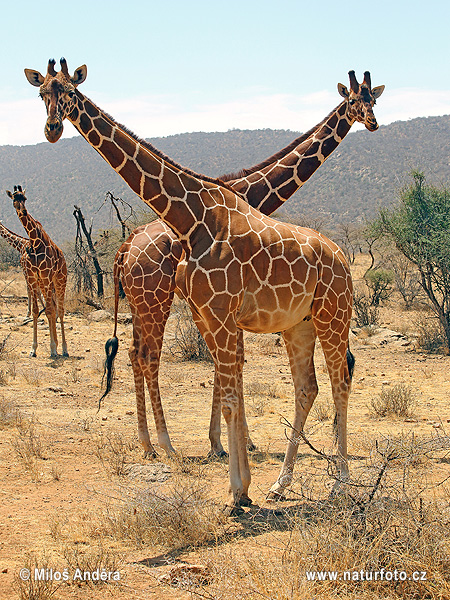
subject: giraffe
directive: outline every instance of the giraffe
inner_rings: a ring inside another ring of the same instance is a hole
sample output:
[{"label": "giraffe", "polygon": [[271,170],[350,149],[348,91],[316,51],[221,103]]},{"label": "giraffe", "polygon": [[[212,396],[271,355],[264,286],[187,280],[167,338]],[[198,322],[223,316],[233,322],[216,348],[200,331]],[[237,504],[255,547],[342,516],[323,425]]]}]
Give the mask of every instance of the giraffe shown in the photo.
[{"label": "giraffe", "polygon": [[[167,430],[160,398],[158,379],[159,367],[164,331],[175,291],[175,274],[182,255],[181,243],[167,226],[159,220],[137,228],[117,251],[114,267],[114,279],[120,280],[132,312],[133,328],[133,337],[129,352],[135,383],[139,438],[144,448],[144,456],[155,456],[156,452],[150,440],[146,416],[144,378],[147,383],[156,426],[159,446],[169,454],[174,452]],[[349,71],[351,95],[343,84],[338,84],[338,92],[345,99],[320,122],[308,131],[295,139],[286,147],[257,165],[234,174],[225,175],[219,178],[226,182],[250,204],[269,216],[306,182],[343,140],[355,121],[363,123],[369,131],[375,131],[378,126],[371,109],[384,90],[384,85],[372,89],[370,73],[365,71],[362,85],[357,82],[354,71]],[[225,455],[220,439],[220,396],[216,384],[214,390],[209,433],[211,447],[210,455]],[[113,361],[111,357],[107,363],[106,390],[101,399],[111,390]],[[116,307],[114,335],[116,337],[117,313]],[[244,341],[239,340],[240,347]]]},{"label": "giraffe", "polygon": [[31,216],[25,206],[26,199],[25,192],[20,185],[16,185],[13,192],[7,191],[7,195],[13,200],[13,204],[19,218],[29,237],[28,244],[26,248],[27,260],[27,286],[31,293],[31,299],[33,319],[33,340],[30,356],[36,357],[37,343],[37,320],[39,315],[38,298],[41,291],[44,298],[46,315],[49,323],[51,357],[57,357],[56,313],[60,320],[63,356],[68,356],[64,325],[64,298],[67,276],[67,269],[63,253],[50,238],[40,223]]},{"label": "giraffe", "polygon": [[[337,245],[318,232],[276,221],[253,208],[227,184],[182,167],[120,125],[79,91],[78,87],[87,77],[86,65],[79,67],[71,77],[65,58],[61,60],[61,71],[55,72],[55,60],[49,60],[46,76],[37,71],[25,69],[27,80],[39,89],[47,110],[45,134],[48,141],[55,144],[62,135],[64,119],[68,118],[80,133],[144,202],[150,206],[181,241],[185,256],[183,269],[177,269],[176,286],[189,303],[196,323],[214,359],[221,396],[221,409],[227,425],[229,457],[229,487],[232,509],[252,503],[248,493],[251,480],[244,428],[242,379],[238,357],[238,329],[261,333],[283,331],[295,388],[294,431],[301,431],[318,391],[313,359],[316,337],[320,340],[328,369],[337,416],[338,446],[337,466],[339,474],[336,489],[348,478],[347,442],[347,409],[351,383],[351,365],[348,337],[352,307],[352,279],[345,256]],[[283,467],[270,493],[280,498],[291,481],[299,440],[295,434],[289,439]]]},{"label": "giraffe", "polygon": [[0,222],[0,235],[14,248],[20,253],[20,264],[26,281],[28,301],[27,318],[31,316],[32,296],[32,290],[30,282],[31,280],[31,273],[32,267],[27,250],[29,250],[29,239],[19,235],[11,231]]}]

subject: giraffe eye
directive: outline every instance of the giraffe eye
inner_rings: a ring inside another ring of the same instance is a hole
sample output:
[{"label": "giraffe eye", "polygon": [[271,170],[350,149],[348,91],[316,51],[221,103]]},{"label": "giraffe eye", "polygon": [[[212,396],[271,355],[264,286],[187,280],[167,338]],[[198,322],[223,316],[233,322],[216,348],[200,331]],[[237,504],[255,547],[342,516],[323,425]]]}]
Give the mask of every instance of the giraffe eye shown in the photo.
[{"label": "giraffe eye", "polygon": [[66,94],[70,97],[68,98],[73,98],[75,95],[74,91],[70,91]]},{"label": "giraffe eye", "polygon": [[355,99],[351,99],[349,102],[350,105],[354,105],[356,101]]}]

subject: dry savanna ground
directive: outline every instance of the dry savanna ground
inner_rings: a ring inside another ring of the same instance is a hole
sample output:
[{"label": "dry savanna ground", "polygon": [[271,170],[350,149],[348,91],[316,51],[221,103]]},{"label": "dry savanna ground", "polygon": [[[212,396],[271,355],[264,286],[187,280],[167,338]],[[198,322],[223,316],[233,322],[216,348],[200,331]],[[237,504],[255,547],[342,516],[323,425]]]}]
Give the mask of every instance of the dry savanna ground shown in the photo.
[{"label": "dry savanna ground", "polygon": [[[25,288],[20,270],[1,274],[0,338],[0,597],[33,600],[127,598],[163,600],[197,598],[225,599],[378,598],[450,598],[449,459],[450,408],[449,403],[450,356],[422,354],[415,344],[417,310],[404,311],[396,298],[380,310],[380,326],[356,331],[350,339],[356,366],[348,416],[351,481],[346,494],[336,499],[330,496],[334,475],[331,391],[320,347],[315,354],[320,392],[304,430],[311,446],[301,442],[293,484],[286,501],[272,504],[265,495],[279,472],[293,410],[293,390],[286,353],[277,335],[246,335],[245,394],[249,428],[258,450],[251,453],[253,506],[230,518],[222,510],[227,497],[228,470],[226,460],[207,461],[209,412],[212,393],[213,368],[210,362],[184,362],[174,349],[177,312],[169,320],[159,382],[169,430],[178,458],[143,459],[138,441],[133,381],[127,353],[131,332],[126,302],[120,306],[119,343],[114,389],[98,413],[105,340],[112,335],[112,319],[83,304],[68,290],[66,325],[70,358],[49,359],[49,333],[45,316],[40,317],[38,358],[30,358],[31,323],[26,321]],[[336,572],[336,581],[309,581],[307,571]],[[85,581],[84,572],[109,577],[109,581]],[[21,568],[32,571],[29,581],[20,579]],[[149,413],[150,430],[155,441],[153,419]],[[382,568],[390,580],[382,579]]]}]

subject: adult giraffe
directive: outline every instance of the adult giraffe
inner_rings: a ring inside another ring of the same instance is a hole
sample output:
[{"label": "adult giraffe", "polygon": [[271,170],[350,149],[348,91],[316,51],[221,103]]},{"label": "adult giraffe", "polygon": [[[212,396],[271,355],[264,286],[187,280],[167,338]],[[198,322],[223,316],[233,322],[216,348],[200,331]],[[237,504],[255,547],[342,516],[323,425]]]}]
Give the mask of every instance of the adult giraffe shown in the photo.
[{"label": "adult giraffe", "polygon": [[[341,480],[348,477],[347,448],[347,409],[351,380],[350,366],[347,362],[348,336],[352,306],[352,283],[349,267],[341,250],[334,243],[315,231],[278,222],[256,210],[224,183],[183,168],[115,122],[79,91],[78,86],[87,78],[86,66],[79,67],[71,78],[65,59],[61,59],[61,71],[55,72],[55,61],[49,61],[46,77],[28,68],[25,72],[29,82],[38,87],[47,109],[45,135],[52,144],[61,137],[64,119],[68,118],[85,138],[127,183],[160,217],[181,241],[186,257],[186,268],[177,270],[176,284],[190,305],[196,322],[213,356],[221,393],[221,405],[228,432],[230,490],[233,498],[232,507],[249,503],[248,491],[251,479],[244,432],[242,380],[239,374],[238,351],[238,328],[261,333],[283,331],[295,387],[294,429],[300,432],[318,391],[313,360],[315,338],[319,338],[328,368],[337,415],[338,441],[338,468]],[[290,438],[281,474],[271,490],[274,495],[281,495],[291,480],[294,461],[298,446],[298,435]]]},{"label": "adult giraffe", "polygon": [[45,306],[45,311],[49,324],[51,357],[57,357],[57,345],[56,316],[60,319],[62,350],[63,356],[68,356],[64,325],[64,297],[67,278],[67,268],[63,253],[50,238],[40,223],[29,214],[25,206],[26,199],[25,192],[20,185],[14,187],[14,192],[6,191],[7,195],[13,200],[13,204],[19,218],[29,237],[28,244],[25,249],[26,253],[26,276],[28,289],[31,294],[31,303],[33,319],[33,340],[30,356],[35,357],[37,346],[37,321],[40,313],[38,303],[39,292],[43,295]]},{"label": "adult giraffe", "polygon": [[[135,229],[118,250],[114,265],[115,295],[115,322],[113,336],[116,341],[119,280],[129,303],[133,322],[133,337],[129,352],[135,383],[138,424],[138,434],[146,456],[155,456],[156,452],[150,440],[146,415],[144,378],[148,387],[159,444],[168,454],[174,452],[167,429],[161,402],[158,380],[159,366],[165,326],[169,315],[175,289],[175,274],[182,255],[181,243],[169,228],[160,219]],[[225,175],[220,178],[240,194],[250,204],[266,215],[270,215],[308,180],[346,136],[355,121],[364,124],[369,131],[375,131],[378,126],[372,111],[375,100],[383,93],[384,85],[372,89],[370,73],[366,71],[362,85],[357,82],[354,71],[349,71],[351,95],[344,85],[338,84],[338,92],[344,99],[329,115],[307,132],[294,140],[289,145],[261,163],[235,174]],[[224,454],[220,438],[220,395],[216,384],[214,390],[209,433],[211,448],[210,454]],[[111,389],[115,353],[108,357],[105,397]],[[243,340],[239,339],[239,347],[243,346]]]}]

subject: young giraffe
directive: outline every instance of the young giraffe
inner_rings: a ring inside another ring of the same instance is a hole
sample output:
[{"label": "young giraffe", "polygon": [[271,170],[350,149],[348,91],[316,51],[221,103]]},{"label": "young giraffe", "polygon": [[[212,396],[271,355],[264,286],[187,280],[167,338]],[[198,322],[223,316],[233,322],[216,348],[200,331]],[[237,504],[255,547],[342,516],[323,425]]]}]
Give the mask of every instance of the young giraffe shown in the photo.
[{"label": "young giraffe", "polygon": [[6,191],[7,195],[13,200],[13,204],[19,218],[29,237],[28,245],[26,251],[28,256],[27,269],[28,276],[27,285],[31,293],[31,299],[33,319],[33,341],[30,356],[35,357],[37,346],[37,322],[39,314],[38,299],[41,290],[45,304],[45,311],[49,324],[51,357],[57,357],[57,351],[56,314],[60,320],[63,356],[68,356],[64,325],[64,298],[67,276],[67,269],[63,253],[50,238],[39,222],[30,216],[25,206],[26,198],[25,193],[20,185],[14,187],[14,192]]},{"label": "young giraffe", "polygon": [[31,316],[32,296],[31,279],[32,265],[30,261],[28,252],[30,247],[29,239],[19,235],[6,228],[0,221],[0,235],[14,248],[20,253],[20,264],[22,268],[27,286],[28,304],[27,317]]},{"label": "young giraffe", "polygon": [[[45,78],[38,71],[25,70],[28,81],[39,88],[47,110],[45,134],[49,142],[55,143],[62,135],[64,118],[68,118],[85,138],[126,182],[160,217],[180,239],[186,258],[185,267],[177,270],[176,285],[190,305],[196,322],[213,356],[221,393],[221,405],[228,432],[230,490],[234,507],[251,503],[248,492],[251,479],[244,430],[242,378],[239,373],[238,348],[238,329],[261,333],[283,331],[295,387],[294,430],[301,431],[317,392],[313,359],[315,339],[319,338],[328,368],[337,415],[338,443],[338,468],[341,482],[348,477],[347,448],[347,409],[351,380],[350,366],[347,362],[348,336],[352,306],[352,282],[349,268],[343,253],[336,244],[315,231],[278,222],[254,209],[227,185],[183,168],[140,140],[102,111],[77,88],[86,79],[86,66],[79,67],[71,78],[65,59],[61,59],[61,72],[54,71],[55,61],[50,60]],[[272,488],[272,494],[281,496],[290,482],[299,440],[294,434],[289,441],[284,464],[278,480]]]},{"label": "young giraffe", "polygon": [[[144,448],[145,456],[155,456],[156,452],[150,440],[146,415],[144,378],[147,383],[155,421],[159,445],[169,454],[174,452],[167,430],[161,403],[158,381],[159,366],[165,326],[169,315],[175,289],[175,273],[182,254],[181,243],[163,221],[157,220],[136,229],[118,250],[114,265],[114,275],[116,292],[114,337],[116,338],[119,279],[129,303],[133,318],[133,338],[129,351],[135,383],[139,438]],[[270,215],[306,182],[336,148],[346,135],[355,121],[363,123],[369,131],[375,131],[378,127],[372,111],[375,100],[383,93],[384,85],[372,89],[370,73],[366,71],[362,85],[357,82],[354,71],[349,71],[350,86],[354,93],[350,99],[347,87],[338,83],[338,90],[344,100],[322,121],[278,152],[261,163],[235,174],[226,175],[219,178],[241,194],[244,200],[265,214]],[[215,384],[209,432],[211,447],[210,454],[224,455],[224,451],[220,439],[220,397],[218,388]],[[109,357],[107,383],[103,399],[111,389],[113,357]]]}]

